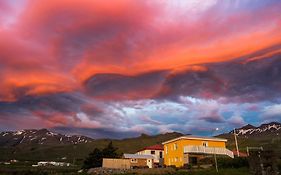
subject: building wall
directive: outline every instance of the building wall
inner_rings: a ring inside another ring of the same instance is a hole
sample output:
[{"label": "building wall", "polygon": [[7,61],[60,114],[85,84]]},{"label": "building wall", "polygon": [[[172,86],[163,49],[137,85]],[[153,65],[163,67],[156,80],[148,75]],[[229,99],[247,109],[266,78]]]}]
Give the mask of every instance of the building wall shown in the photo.
[{"label": "building wall", "polygon": [[[160,152],[162,152],[162,159],[164,156],[164,151],[162,150],[145,150],[137,152],[137,154],[142,155],[151,155],[155,156],[154,163],[159,163],[160,157]],[[150,151],[155,151],[155,154],[154,155],[150,153],[152,152]]]},{"label": "building wall", "polygon": [[226,147],[225,142],[221,141],[212,141],[196,140],[182,139],[172,142],[168,143],[164,145],[164,164],[167,166],[169,166],[173,165],[177,167],[181,167],[185,165],[184,164],[188,163],[188,154],[185,154],[184,156],[184,146],[192,145],[197,146],[203,146],[203,143],[206,142],[208,147],[221,147],[225,148]]},{"label": "building wall", "polygon": [[153,168],[153,159],[116,159],[104,158],[103,161],[102,167],[106,168],[119,169],[130,169],[132,167],[146,167]]},{"label": "building wall", "polygon": [[[153,162],[153,160],[151,159],[130,159],[131,168],[132,167],[144,167],[149,166],[147,167],[152,168]],[[150,161],[152,162],[149,162]]]},{"label": "building wall", "polygon": [[131,166],[130,159],[110,159],[104,158],[103,161],[102,167],[106,168],[121,169],[130,169]]}]

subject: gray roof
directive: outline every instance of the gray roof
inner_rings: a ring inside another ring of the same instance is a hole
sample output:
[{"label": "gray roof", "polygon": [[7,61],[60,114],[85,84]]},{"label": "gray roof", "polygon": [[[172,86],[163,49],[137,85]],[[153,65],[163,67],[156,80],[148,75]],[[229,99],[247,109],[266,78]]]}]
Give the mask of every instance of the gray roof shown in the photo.
[{"label": "gray roof", "polygon": [[150,155],[146,155],[132,154],[124,154],[124,156],[123,154],[124,158],[131,159],[154,159],[154,156]]}]

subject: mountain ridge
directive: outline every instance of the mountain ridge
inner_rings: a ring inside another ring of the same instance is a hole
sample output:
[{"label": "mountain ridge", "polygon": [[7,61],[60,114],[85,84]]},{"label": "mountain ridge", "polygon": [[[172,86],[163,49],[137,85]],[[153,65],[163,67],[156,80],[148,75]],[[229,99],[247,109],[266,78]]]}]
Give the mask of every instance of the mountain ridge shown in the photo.
[{"label": "mountain ridge", "polygon": [[[0,160],[9,160],[13,159],[22,160],[57,160],[66,157],[66,161],[72,162],[75,158],[79,163],[82,163],[84,158],[92,151],[96,148],[102,149],[108,145],[111,141],[118,150],[119,154],[126,153],[134,153],[138,150],[144,147],[162,143],[169,140],[185,135],[177,132],[171,132],[163,134],[153,135],[152,136],[145,134],[133,138],[119,139],[93,139],[87,142],[76,142],[77,138],[71,142],[59,142],[60,134],[49,131],[46,129],[42,129],[37,132],[41,139],[47,135],[46,139],[55,140],[55,142],[50,141],[40,144],[41,140],[38,142],[29,142],[24,139],[21,144],[20,142],[24,135],[26,139],[31,135],[25,134],[22,131],[6,132],[0,132]],[[275,135],[280,133],[281,129],[278,129],[280,123],[277,122],[273,123],[264,124],[258,127],[247,125],[237,129],[241,131],[240,135],[238,135],[238,139],[239,145],[242,150],[249,146],[260,146],[272,148],[276,148],[277,150],[281,150],[280,143],[281,140]],[[228,139],[227,148],[231,150],[235,148],[233,133],[229,132],[214,137],[218,137]],[[246,131],[247,130],[258,129],[263,132],[259,132],[249,135],[250,131],[246,132],[246,135],[242,135],[242,130]],[[19,139],[10,138],[9,142],[3,141],[3,138],[8,136],[8,134]],[[30,132],[35,132],[35,130],[27,130]]]},{"label": "mountain ridge", "polygon": [[[53,132],[47,129],[43,128],[44,129],[27,129],[15,131],[6,131],[0,132],[0,146],[11,146],[31,144],[46,145],[51,145],[72,144],[78,144],[91,142],[95,140],[93,138],[81,135],[72,135],[62,134],[55,132]],[[239,128],[235,129],[237,136],[248,138],[249,137],[253,138],[261,136],[272,136],[281,135],[281,123],[277,122],[271,122],[269,123],[264,123],[259,126],[255,126],[248,124]],[[160,135],[171,134],[180,136],[185,134],[180,133],[176,132],[170,132],[172,133],[158,134],[153,136],[145,134],[141,134],[139,137],[120,139],[122,140],[139,139],[147,137],[150,138],[156,137]],[[234,130],[230,131],[230,132],[217,135],[217,137],[223,137],[227,138],[234,133]],[[115,140],[117,139],[112,139],[106,138],[108,139],[97,139],[100,140]]]},{"label": "mountain ridge", "polygon": [[69,144],[74,144],[85,143],[93,141],[94,139],[85,136],[79,135],[66,135],[50,131],[49,130],[44,128],[45,129],[27,129],[15,131],[8,131],[0,132],[0,146],[14,146],[22,144],[31,144],[48,145]]},{"label": "mountain ridge", "polygon": [[[250,124],[245,125],[240,128],[235,129],[235,132],[238,136],[247,138],[252,137],[250,138],[258,137],[275,136],[281,135],[281,123],[277,122],[272,122],[268,123],[264,123],[258,126],[254,126]],[[234,134],[234,130],[231,131],[220,135],[221,136],[232,134]]]}]

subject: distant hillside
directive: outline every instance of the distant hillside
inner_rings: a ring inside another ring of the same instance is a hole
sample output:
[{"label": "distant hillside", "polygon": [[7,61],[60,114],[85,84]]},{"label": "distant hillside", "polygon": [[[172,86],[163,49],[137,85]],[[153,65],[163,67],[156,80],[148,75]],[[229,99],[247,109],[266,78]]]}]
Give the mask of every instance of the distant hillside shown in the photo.
[{"label": "distant hillside", "polygon": [[88,137],[82,136],[73,135],[73,136],[58,134],[60,133],[55,133],[50,131],[46,129],[42,129],[38,130],[34,129],[29,129],[31,130],[26,130],[5,132],[1,132],[0,135],[0,146],[12,146],[33,144],[48,145],[69,144],[74,144],[85,143],[93,141],[93,139]]},{"label": "distant hillside", "polygon": [[[51,132],[45,129],[39,130],[27,130],[12,132],[4,132],[0,133],[0,161],[13,159],[34,161],[43,160],[62,160],[77,164],[81,164],[84,158],[95,148],[104,148],[108,143],[112,141],[114,146],[118,148],[118,153],[134,153],[144,147],[162,143],[162,142],[182,136],[183,134],[175,132],[151,136],[144,134],[138,137],[119,140],[117,139],[99,139],[95,140],[84,136],[69,136]],[[263,124],[257,127],[251,125],[247,125],[236,130],[240,150],[245,151],[247,146],[263,146],[264,148],[273,149],[277,151],[280,156],[281,154],[281,140],[280,136],[281,128],[281,124],[274,121],[273,123]],[[227,146],[230,150],[235,148],[233,133],[233,130],[228,133],[226,133],[216,136],[219,137],[228,139]]]},{"label": "distant hillside", "polygon": [[[81,142],[74,144],[76,142],[68,142],[64,144],[58,144],[57,141],[52,144],[46,144],[51,142],[46,140],[50,139],[49,138],[43,139],[45,140],[45,144],[39,144],[42,142],[26,142],[26,144],[21,143],[13,144],[9,143],[4,144],[7,146],[0,146],[0,160],[18,159],[19,160],[35,160],[33,161],[42,160],[59,160],[64,159],[64,161],[79,163],[81,163],[86,156],[95,148],[102,148],[106,146],[111,140],[114,146],[118,148],[118,153],[134,153],[138,150],[144,147],[160,143],[184,135],[176,132],[162,134],[151,136],[143,134],[140,137],[124,139],[120,140],[104,139],[91,140],[87,142]],[[4,133],[0,133],[0,138],[3,137]],[[50,138],[52,140],[55,138]]]}]

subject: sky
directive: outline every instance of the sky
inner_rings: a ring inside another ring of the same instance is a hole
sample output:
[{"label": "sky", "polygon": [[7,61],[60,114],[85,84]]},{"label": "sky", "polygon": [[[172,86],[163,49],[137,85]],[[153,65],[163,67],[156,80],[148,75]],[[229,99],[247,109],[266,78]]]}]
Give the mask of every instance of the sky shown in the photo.
[{"label": "sky", "polygon": [[36,128],[46,128],[61,133],[86,135],[95,138],[122,138],[138,136],[142,133],[153,134],[172,132],[200,135],[214,135],[232,130],[249,123],[254,125],[274,121],[281,121],[281,1],[277,0],[119,0],[112,1],[87,0],[0,0],[0,131]]}]

